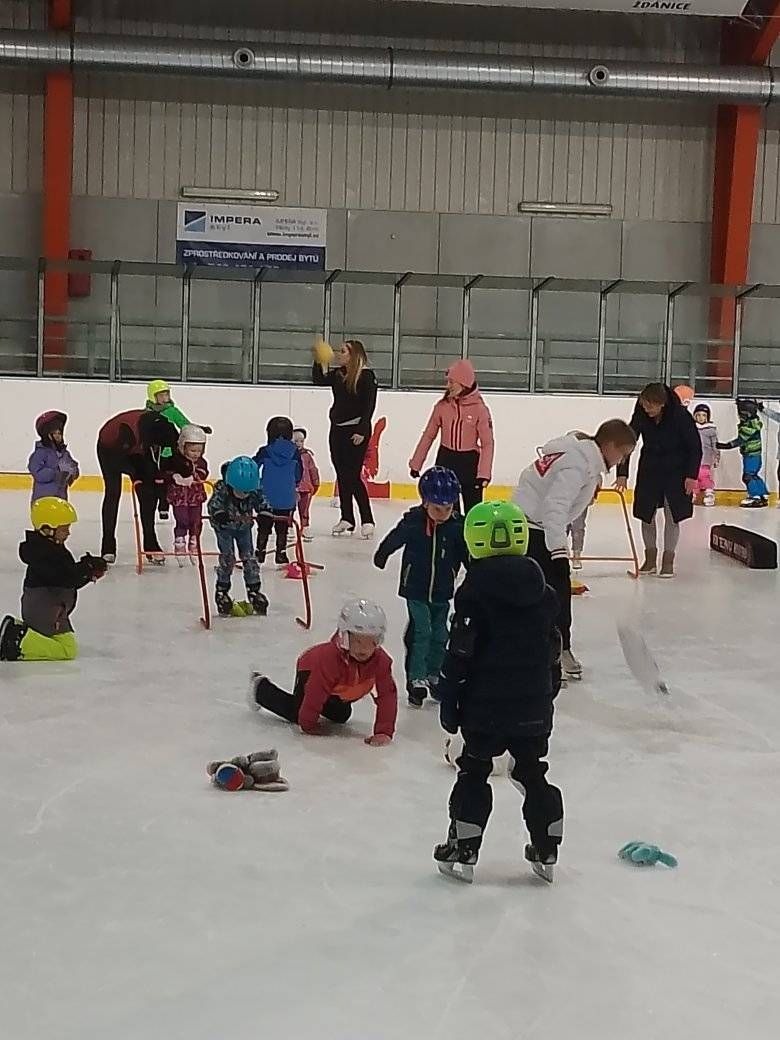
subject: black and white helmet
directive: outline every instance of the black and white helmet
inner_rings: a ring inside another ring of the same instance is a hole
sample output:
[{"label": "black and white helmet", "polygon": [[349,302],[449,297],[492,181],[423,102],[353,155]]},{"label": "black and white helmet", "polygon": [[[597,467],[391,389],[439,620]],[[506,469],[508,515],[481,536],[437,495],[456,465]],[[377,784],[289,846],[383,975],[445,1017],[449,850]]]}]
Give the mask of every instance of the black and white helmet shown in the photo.
[{"label": "black and white helmet", "polygon": [[374,638],[379,646],[383,642],[387,627],[387,620],[384,610],[377,604],[372,601],[364,599],[355,599],[346,602],[340,612],[338,620],[338,630],[342,638],[342,642],[345,642],[349,633],[364,635],[368,635]]}]

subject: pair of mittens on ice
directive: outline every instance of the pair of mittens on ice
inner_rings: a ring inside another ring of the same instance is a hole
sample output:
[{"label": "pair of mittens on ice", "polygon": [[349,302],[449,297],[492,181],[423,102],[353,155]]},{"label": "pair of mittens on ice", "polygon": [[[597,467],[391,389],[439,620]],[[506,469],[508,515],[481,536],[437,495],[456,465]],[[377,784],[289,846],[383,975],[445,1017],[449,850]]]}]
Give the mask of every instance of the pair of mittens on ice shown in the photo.
[{"label": "pair of mittens on ice", "polygon": [[678,861],[673,855],[663,852],[658,846],[639,841],[632,841],[623,846],[618,853],[619,858],[640,866],[654,866],[657,862],[671,868],[677,867]]},{"label": "pair of mittens on ice", "polygon": [[207,772],[215,786],[228,791],[253,790],[272,792],[280,792],[289,790],[289,784],[280,774],[278,752],[274,749],[252,753],[247,756],[238,756],[228,760],[219,760],[208,763]]}]

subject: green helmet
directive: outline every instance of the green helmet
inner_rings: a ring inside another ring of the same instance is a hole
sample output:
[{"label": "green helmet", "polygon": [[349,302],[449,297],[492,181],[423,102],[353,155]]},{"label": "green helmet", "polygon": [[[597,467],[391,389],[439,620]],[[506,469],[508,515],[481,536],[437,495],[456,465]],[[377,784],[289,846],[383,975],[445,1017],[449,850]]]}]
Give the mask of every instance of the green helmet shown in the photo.
[{"label": "green helmet", "polygon": [[529,537],[528,522],[524,513],[516,504],[506,501],[491,501],[477,504],[467,514],[464,526],[464,536],[471,557],[477,559],[505,555],[526,555]]}]

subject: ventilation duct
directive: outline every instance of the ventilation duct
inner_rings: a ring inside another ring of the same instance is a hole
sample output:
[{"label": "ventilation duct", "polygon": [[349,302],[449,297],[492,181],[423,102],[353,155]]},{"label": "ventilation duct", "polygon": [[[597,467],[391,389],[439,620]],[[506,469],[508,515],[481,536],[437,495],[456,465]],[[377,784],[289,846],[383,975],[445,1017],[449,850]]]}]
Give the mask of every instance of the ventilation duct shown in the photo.
[{"label": "ventilation duct", "polygon": [[697,66],[680,63],[640,63],[592,59],[564,59],[337,46],[245,43],[170,38],[52,33],[5,30],[0,33],[0,66],[45,70],[71,68],[75,71],[212,76],[269,82],[438,89],[504,92],[542,92],[595,97],[701,101],[765,106],[776,101],[775,70],[768,67]]}]

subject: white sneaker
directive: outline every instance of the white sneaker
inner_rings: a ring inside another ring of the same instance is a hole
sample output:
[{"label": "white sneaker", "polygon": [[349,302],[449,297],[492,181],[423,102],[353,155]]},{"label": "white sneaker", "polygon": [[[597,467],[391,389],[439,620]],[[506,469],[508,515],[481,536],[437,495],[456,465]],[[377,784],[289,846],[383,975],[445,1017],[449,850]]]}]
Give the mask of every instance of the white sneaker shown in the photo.
[{"label": "white sneaker", "polygon": [[250,682],[247,688],[246,695],[247,702],[250,709],[256,712],[260,710],[260,706],[256,699],[255,692],[257,684],[261,679],[266,678],[262,674],[254,670],[251,675]]},{"label": "white sneaker", "polygon": [[332,537],[340,537],[354,534],[355,527],[345,520],[341,520],[332,528]]},{"label": "white sneaker", "polygon": [[375,525],[372,523],[366,523],[361,525],[361,537],[364,539],[370,539],[374,537],[375,529]]},{"label": "white sneaker", "polygon": [[573,570],[581,570],[582,566],[581,553],[577,552],[573,552],[572,557],[571,566]]},{"label": "white sneaker", "polygon": [[561,657],[561,665],[564,676],[568,679],[577,680],[581,680],[582,676],[582,667],[580,663],[574,656],[570,649],[563,649]]}]

